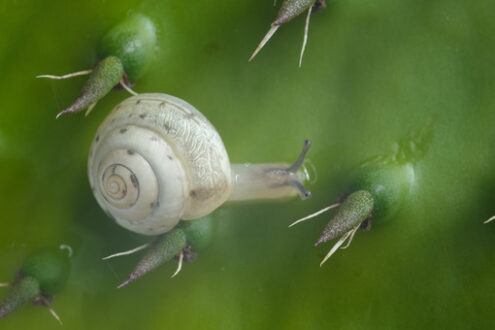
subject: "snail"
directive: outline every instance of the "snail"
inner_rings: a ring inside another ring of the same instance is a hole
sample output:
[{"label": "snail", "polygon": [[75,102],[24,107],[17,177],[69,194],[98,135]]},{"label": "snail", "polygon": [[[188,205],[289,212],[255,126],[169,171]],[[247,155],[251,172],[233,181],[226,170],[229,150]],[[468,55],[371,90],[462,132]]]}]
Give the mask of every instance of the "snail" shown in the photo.
[{"label": "snail", "polygon": [[61,245],[59,249],[53,248],[39,249],[26,258],[12,283],[0,283],[0,286],[9,286],[10,290],[0,303],[0,320],[7,316],[18,308],[30,301],[35,304],[47,307],[54,318],[60,323],[62,323],[59,317],[49,305],[55,294],[62,290],[66,283],[70,272],[70,257],[72,253],[72,249],[66,245]]},{"label": "snail", "polygon": [[119,225],[136,233],[156,236],[169,232],[181,222],[206,217],[226,201],[238,201],[254,199],[269,199],[289,197],[299,194],[304,200],[312,195],[302,184],[308,178],[302,166],[311,141],[306,140],[302,151],[296,161],[291,165],[283,163],[251,164],[231,164],[220,135],[206,117],[186,101],[170,95],[156,94],[141,94],[126,99],[114,109],[99,127],[89,152],[88,171],[90,186],[99,205]]},{"label": "snail", "polygon": [[[319,10],[326,8],[326,4],[325,0],[284,0],[275,20],[272,22],[271,27],[253,53],[249,59],[251,62],[258,53],[271,38],[282,24],[287,23],[307,10],[303,41],[300,54],[299,63],[300,68],[302,64],[302,60],[307,42],[309,25],[311,14]],[[275,0],[273,5],[277,5]]]},{"label": "snail", "polygon": [[134,13],[108,31],[101,41],[98,53],[99,61],[94,68],[61,76],[47,75],[40,75],[36,78],[65,79],[83,75],[90,75],[81,92],[71,105],[57,114],[57,118],[64,114],[73,113],[88,109],[87,115],[99,100],[109,93],[111,89],[119,85],[135,96],[135,94],[128,85],[133,83],[145,73],[153,60],[157,44],[157,34],[155,25],[148,17],[140,13]]}]

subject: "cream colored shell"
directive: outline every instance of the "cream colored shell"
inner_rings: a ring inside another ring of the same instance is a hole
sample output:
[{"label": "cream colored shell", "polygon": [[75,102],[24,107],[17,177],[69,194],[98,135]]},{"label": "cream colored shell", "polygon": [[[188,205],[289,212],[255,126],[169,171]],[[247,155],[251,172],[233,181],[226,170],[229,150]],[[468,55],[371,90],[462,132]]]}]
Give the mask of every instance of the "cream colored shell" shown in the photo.
[{"label": "cream colored shell", "polygon": [[88,170],[90,184],[96,199],[105,212],[120,225],[134,232],[151,235],[161,234],[170,230],[181,220],[194,219],[207,215],[223,203],[231,194],[232,176],[228,156],[220,136],[208,120],[194,107],[181,99],[165,94],[141,94],[126,99],[114,109],[99,127],[89,153]]}]

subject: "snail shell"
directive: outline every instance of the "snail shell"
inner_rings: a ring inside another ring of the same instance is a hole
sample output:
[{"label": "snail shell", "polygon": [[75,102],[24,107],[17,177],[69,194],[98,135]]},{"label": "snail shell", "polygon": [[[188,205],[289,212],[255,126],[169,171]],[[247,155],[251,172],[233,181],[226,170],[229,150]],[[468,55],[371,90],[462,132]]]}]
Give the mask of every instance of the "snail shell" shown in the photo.
[{"label": "snail shell", "polygon": [[115,108],[99,127],[89,153],[88,169],[89,181],[97,202],[118,224],[134,232],[151,235],[156,235],[169,231],[181,220],[196,219],[208,214],[225,202],[231,193],[232,185],[232,177],[229,159],[221,138],[211,123],[194,107],[181,99],[165,94],[141,94],[125,100]]}]

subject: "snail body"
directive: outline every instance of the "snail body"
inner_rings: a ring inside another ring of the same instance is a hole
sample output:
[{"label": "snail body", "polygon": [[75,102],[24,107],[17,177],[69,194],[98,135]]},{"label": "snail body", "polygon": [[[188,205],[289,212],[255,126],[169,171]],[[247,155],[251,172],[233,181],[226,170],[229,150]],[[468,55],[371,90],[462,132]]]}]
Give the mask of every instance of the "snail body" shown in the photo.
[{"label": "snail body", "polygon": [[99,127],[89,153],[88,168],[89,181],[96,199],[102,208],[120,225],[134,232],[149,235],[157,235],[170,231],[181,220],[190,220],[204,217],[228,200],[241,200],[290,196],[299,193],[304,197],[310,197],[302,184],[305,178],[300,168],[309,145],[307,142],[304,151],[294,165],[280,164],[267,164],[231,165],[221,138],[211,123],[193,106],[181,99],[165,94],[141,94],[126,99],[114,109]]}]

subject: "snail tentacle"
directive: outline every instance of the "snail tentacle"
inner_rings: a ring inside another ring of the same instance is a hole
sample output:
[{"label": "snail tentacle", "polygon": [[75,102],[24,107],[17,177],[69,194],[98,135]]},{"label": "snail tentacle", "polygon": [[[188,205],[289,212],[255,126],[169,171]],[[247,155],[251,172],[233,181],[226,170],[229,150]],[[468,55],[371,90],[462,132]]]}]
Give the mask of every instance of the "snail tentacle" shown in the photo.
[{"label": "snail tentacle", "polygon": [[295,162],[288,168],[287,169],[288,172],[295,173],[301,168],[304,162],[306,155],[309,150],[311,146],[311,140],[305,140],[303,144],[303,147],[301,152]]},{"label": "snail tentacle", "polygon": [[311,198],[312,194],[309,190],[306,189],[302,183],[296,180],[291,180],[287,182],[287,185],[296,188],[300,196],[300,198],[304,200],[307,199]]}]

